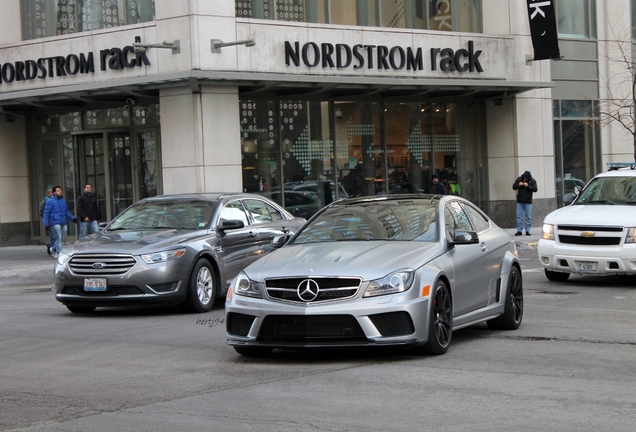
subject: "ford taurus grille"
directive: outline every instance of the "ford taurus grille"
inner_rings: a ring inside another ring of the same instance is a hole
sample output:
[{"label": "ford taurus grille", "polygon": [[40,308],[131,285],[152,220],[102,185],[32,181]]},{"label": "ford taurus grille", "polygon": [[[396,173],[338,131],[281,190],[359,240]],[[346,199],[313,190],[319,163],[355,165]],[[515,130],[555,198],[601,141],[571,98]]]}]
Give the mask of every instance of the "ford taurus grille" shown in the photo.
[{"label": "ford taurus grille", "polygon": [[103,275],[118,275],[123,274],[130,270],[136,263],[135,257],[128,255],[104,254],[99,255],[76,255],[71,258],[68,265],[72,272],[78,275],[92,276]]},{"label": "ford taurus grille", "polygon": [[311,277],[299,278],[269,279],[265,280],[265,287],[268,295],[272,300],[276,300],[303,303],[313,303],[345,299],[354,297],[357,293],[361,283],[361,278],[339,278]]}]

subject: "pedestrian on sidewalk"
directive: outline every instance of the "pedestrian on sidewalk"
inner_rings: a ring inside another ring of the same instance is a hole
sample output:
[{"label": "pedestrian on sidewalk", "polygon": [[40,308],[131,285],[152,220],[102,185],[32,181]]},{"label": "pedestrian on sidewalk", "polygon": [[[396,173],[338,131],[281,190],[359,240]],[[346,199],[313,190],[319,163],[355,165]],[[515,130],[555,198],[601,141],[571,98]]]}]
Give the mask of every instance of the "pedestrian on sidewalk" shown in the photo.
[{"label": "pedestrian on sidewalk", "polygon": [[44,218],[45,229],[48,229],[51,237],[52,245],[51,255],[56,259],[61,250],[67,231],[67,219],[77,223],[77,220],[68,209],[68,206],[63,196],[62,188],[59,186],[52,187],[53,196],[45,203]]},{"label": "pedestrian on sidewalk", "polygon": [[[52,189],[48,189],[46,192],[46,195],[39,205],[39,215],[42,220],[44,217],[44,213],[46,202],[51,198],[53,194]],[[48,255],[51,255],[51,240],[49,231],[50,230],[45,227],[46,234],[49,239],[46,244],[46,247]]]},{"label": "pedestrian on sidewalk", "polygon": [[80,223],[78,239],[86,236],[88,232],[93,233],[97,233],[99,229],[100,212],[96,195],[93,192],[92,184],[86,184],[83,192],[77,199],[76,213]]},{"label": "pedestrian on sidewalk", "polygon": [[525,225],[525,229],[526,235],[530,235],[532,212],[532,201],[533,193],[536,193],[538,189],[536,181],[532,176],[530,171],[525,171],[521,176],[516,179],[512,186],[513,190],[517,191],[516,215],[517,229],[515,236],[521,236]]}]

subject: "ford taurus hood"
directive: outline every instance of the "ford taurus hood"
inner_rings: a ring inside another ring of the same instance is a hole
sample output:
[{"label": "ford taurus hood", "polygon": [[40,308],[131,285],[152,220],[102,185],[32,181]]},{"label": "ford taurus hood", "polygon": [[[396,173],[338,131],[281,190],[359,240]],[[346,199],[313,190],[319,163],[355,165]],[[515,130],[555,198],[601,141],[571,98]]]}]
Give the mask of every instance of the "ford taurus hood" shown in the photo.
[{"label": "ford taurus hood", "polygon": [[546,216],[544,222],[552,224],[578,225],[593,226],[636,226],[636,206],[620,205],[591,205],[572,205],[554,211]]},{"label": "ford taurus hood", "polygon": [[202,235],[203,231],[189,231],[171,229],[153,230],[131,231],[126,230],[102,232],[80,239],[66,250],[75,253],[121,253],[140,254],[160,251],[174,247],[186,240]]},{"label": "ford taurus hood", "polygon": [[342,242],[333,242],[286,246],[262,258],[248,267],[246,271],[250,277],[260,280],[271,277],[279,277],[309,275],[324,276],[360,276],[366,280],[370,280],[382,277],[395,270],[403,268],[411,268],[416,269],[437,256],[441,253],[441,246],[437,243],[386,241],[344,241]]}]

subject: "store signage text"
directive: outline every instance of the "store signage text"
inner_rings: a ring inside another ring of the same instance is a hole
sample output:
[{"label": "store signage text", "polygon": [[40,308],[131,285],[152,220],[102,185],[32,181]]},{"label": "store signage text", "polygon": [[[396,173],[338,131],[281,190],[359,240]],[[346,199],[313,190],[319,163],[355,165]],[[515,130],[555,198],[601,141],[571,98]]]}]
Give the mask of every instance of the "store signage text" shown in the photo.
[{"label": "store signage text", "polygon": [[[405,69],[415,71],[424,70],[423,48],[419,47],[415,49],[411,47],[404,48],[400,46],[367,45],[359,44],[354,45],[308,42],[302,45],[297,41],[293,43],[285,40],[285,62],[286,66],[294,65],[299,68],[301,64],[310,68],[316,67],[344,69],[351,67],[355,69],[374,69],[401,70]],[[435,71],[439,69],[444,72],[483,72],[483,68],[479,60],[482,50],[475,50],[473,41],[468,41],[468,49],[436,48],[431,48],[429,58],[430,70]]]},{"label": "store signage text", "polygon": [[[93,51],[88,53],[72,54],[65,56],[59,56],[40,58],[36,60],[26,60],[0,64],[0,83],[10,83],[16,81],[25,81],[91,73],[95,73],[95,61]],[[114,48],[99,50],[99,71],[124,69],[151,65],[145,52],[135,52],[134,46],[126,46],[122,48]]]}]

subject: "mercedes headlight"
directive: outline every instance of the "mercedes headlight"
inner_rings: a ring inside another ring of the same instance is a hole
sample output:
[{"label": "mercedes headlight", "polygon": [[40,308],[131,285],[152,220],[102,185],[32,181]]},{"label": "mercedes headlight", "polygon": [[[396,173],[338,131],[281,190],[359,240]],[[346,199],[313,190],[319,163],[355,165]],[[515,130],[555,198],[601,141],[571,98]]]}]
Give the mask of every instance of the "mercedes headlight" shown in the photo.
[{"label": "mercedes headlight", "polygon": [[180,258],[180,257],[184,256],[186,252],[185,248],[182,249],[174,250],[158,252],[150,254],[141,255],[141,258],[148,264],[158,263]]},{"label": "mercedes headlight", "polygon": [[632,243],[636,243],[636,227],[631,227],[627,228],[627,233],[625,241],[626,244]]},{"label": "mercedes headlight", "polygon": [[543,224],[542,229],[542,233],[541,238],[547,240],[555,240],[554,227],[554,225],[550,224]]},{"label": "mercedes headlight", "polygon": [[403,269],[392,273],[380,279],[371,281],[366,289],[363,297],[370,297],[404,292],[408,290],[413,283],[415,270]]},{"label": "mercedes headlight", "polygon": [[249,278],[245,272],[241,272],[235,279],[233,282],[234,288],[234,293],[238,295],[257,298],[262,298],[261,292],[259,288],[259,284],[253,281]]}]

